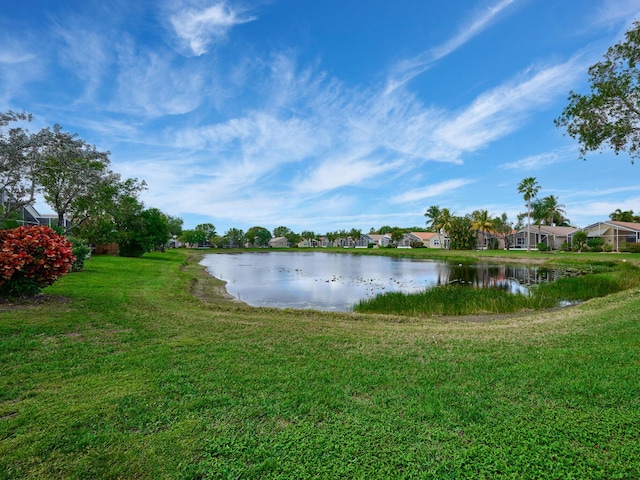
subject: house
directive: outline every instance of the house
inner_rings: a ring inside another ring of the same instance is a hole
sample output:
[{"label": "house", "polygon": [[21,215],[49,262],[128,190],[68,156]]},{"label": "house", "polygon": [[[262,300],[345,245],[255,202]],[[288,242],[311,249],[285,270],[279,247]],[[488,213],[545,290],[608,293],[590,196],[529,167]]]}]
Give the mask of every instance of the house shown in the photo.
[{"label": "house", "polygon": [[369,248],[369,244],[374,245],[375,241],[373,240],[369,234],[363,234],[353,244],[354,248]]},{"label": "house", "polygon": [[391,236],[388,234],[374,234],[370,233],[366,235],[371,239],[371,242],[375,245],[373,246],[381,247],[385,247],[389,246],[392,242]]},{"label": "house", "polygon": [[[571,234],[578,230],[574,227],[540,225],[531,225],[529,228],[530,235],[529,240],[529,245],[531,249],[537,249],[538,243],[545,243],[552,249],[559,249],[562,244],[568,242]],[[527,226],[510,235],[509,237],[511,248],[520,249],[527,249]]]},{"label": "house", "polygon": [[610,245],[614,251],[619,251],[623,243],[640,243],[640,223],[613,221],[603,221],[588,226],[583,229],[587,234],[587,238],[602,238],[604,245]]},{"label": "house", "polygon": [[421,244],[427,248],[441,248],[441,239],[437,233],[433,232],[411,232],[407,234],[411,245]]},{"label": "house", "polygon": [[[58,214],[38,214],[37,218],[36,218],[40,225],[45,225],[53,228],[58,225]],[[71,221],[67,218],[63,216],[63,224],[62,226],[66,229],[71,226]]]},{"label": "house", "polygon": [[411,243],[412,239],[410,235],[410,234],[405,233],[399,241],[397,242],[396,247],[399,248],[411,248]]},{"label": "house", "polygon": [[284,248],[288,247],[288,242],[286,238],[287,237],[275,237],[275,238],[270,239],[268,244],[270,248]]},{"label": "house", "polygon": [[[39,225],[40,223],[38,219],[41,216],[32,205],[25,205],[20,208],[17,212],[17,217],[15,221],[16,222],[21,225]],[[16,203],[12,201],[4,191],[0,191],[0,206],[3,210],[7,207],[11,207],[9,206]]]}]

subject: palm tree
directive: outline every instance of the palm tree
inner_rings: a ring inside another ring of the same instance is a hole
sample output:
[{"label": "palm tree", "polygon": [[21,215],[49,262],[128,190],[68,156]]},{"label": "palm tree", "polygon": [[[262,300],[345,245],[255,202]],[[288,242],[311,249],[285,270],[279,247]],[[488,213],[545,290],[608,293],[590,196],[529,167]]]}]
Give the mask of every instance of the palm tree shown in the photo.
[{"label": "palm tree", "polygon": [[546,196],[542,200],[543,209],[545,212],[546,219],[545,220],[547,224],[551,226],[559,224],[566,214],[565,205],[559,203],[558,197],[553,195]]},{"label": "palm tree", "polygon": [[633,222],[634,222],[635,218],[634,217],[633,210],[625,211],[623,211],[619,208],[609,215],[610,219],[614,221]]},{"label": "palm tree", "polygon": [[424,215],[426,217],[430,220],[427,223],[429,228],[433,230],[437,230],[437,225],[439,218],[441,214],[441,210],[439,206],[433,205],[428,208]]},{"label": "palm tree", "polygon": [[[454,217],[448,208],[443,208],[440,213],[440,215],[436,227],[439,233],[446,232],[450,231],[452,225],[452,221]],[[440,242],[441,248],[443,248],[443,242]]]},{"label": "palm tree", "polygon": [[471,213],[471,221],[472,227],[478,234],[481,232],[485,234],[493,229],[493,220],[490,216],[487,210],[477,210]]},{"label": "palm tree", "polygon": [[530,252],[530,235],[531,213],[531,200],[536,197],[540,187],[537,182],[535,177],[528,177],[523,179],[518,186],[518,192],[523,195],[524,200],[527,202],[527,248],[527,252]]},{"label": "palm tree", "polygon": [[438,226],[442,212],[439,206],[433,205],[428,208],[424,215],[426,217],[430,220],[427,222],[429,229],[438,233],[438,240],[442,249],[442,242],[440,228],[439,230]]}]

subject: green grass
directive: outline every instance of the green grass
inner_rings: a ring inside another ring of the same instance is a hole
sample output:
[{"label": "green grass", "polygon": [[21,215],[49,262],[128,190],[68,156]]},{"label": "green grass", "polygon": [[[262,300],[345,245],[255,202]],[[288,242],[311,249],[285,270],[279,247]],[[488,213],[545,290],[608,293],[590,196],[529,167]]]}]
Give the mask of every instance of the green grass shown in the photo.
[{"label": "green grass", "polygon": [[615,270],[598,273],[588,273],[578,276],[564,277],[553,282],[532,286],[530,293],[512,293],[507,288],[497,287],[474,288],[469,286],[451,285],[438,286],[414,293],[387,292],[370,299],[364,299],[355,305],[354,310],[361,313],[385,313],[416,316],[425,315],[467,315],[501,313],[512,313],[526,310],[554,308],[564,302],[578,302],[605,296],[625,290],[640,287],[640,268],[626,264],[620,264]]},{"label": "green grass", "polygon": [[[33,305],[0,305],[0,479],[176,478],[640,478],[640,289],[630,289],[566,309],[514,315],[482,323],[389,315],[335,314],[319,312],[250,308],[220,298],[220,282],[207,278],[182,250],[136,258],[96,257],[87,262],[86,271],[69,275],[45,291],[47,298]],[[205,295],[205,302],[193,298],[189,289]]]}]

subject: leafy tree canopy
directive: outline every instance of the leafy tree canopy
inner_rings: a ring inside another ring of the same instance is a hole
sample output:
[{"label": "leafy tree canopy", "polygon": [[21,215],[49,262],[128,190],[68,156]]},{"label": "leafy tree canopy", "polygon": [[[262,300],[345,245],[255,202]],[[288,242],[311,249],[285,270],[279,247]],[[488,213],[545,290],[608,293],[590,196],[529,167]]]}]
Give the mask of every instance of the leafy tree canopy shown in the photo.
[{"label": "leafy tree canopy", "polygon": [[615,153],[626,152],[630,155],[632,164],[640,155],[640,71],[637,66],[640,55],[640,22],[636,21],[631,29],[626,32],[625,40],[609,48],[602,61],[591,66],[588,71],[591,93],[585,95],[571,92],[568,98],[569,103],[555,122],[557,127],[566,128],[567,133],[580,143],[580,154],[583,159],[587,152],[600,150],[604,147],[612,148]]}]

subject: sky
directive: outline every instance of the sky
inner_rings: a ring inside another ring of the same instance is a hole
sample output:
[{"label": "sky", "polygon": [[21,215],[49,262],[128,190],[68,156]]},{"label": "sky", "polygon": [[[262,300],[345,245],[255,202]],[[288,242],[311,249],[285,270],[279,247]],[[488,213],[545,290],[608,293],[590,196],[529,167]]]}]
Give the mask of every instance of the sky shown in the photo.
[{"label": "sky", "polygon": [[[495,216],[506,212],[512,221],[527,208],[516,186],[525,177],[535,177],[541,188],[538,196],[557,195],[573,225],[581,227],[606,219],[616,208],[640,213],[640,165],[606,150],[579,159],[578,144],[552,122],[561,114],[570,91],[589,93],[587,72],[640,16],[640,0],[467,0],[452,2],[420,0],[228,0],[99,0],[0,0],[0,110],[28,111],[34,115],[30,131],[57,124],[101,150],[110,152],[111,168],[123,176],[144,180],[149,188],[140,196],[146,205],[184,219],[184,228],[212,222],[220,235],[232,228],[285,226],[299,233],[308,229],[317,233],[354,228],[367,232],[382,226],[425,227],[428,206],[446,207],[459,216],[483,208]],[[52,211],[41,199],[35,206],[42,214]]]}]

